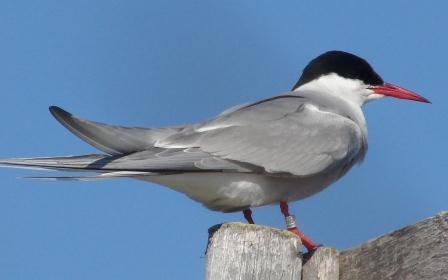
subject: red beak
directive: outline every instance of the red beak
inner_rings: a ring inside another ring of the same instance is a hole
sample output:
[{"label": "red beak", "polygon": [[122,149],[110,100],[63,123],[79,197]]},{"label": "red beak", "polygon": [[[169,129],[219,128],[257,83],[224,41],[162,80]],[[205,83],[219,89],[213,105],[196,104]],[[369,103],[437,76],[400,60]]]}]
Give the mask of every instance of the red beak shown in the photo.
[{"label": "red beak", "polygon": [[427,103],[431,103],[429,100],[413,92],[403,88],[393,85],[394,84],[385,83],[384,85],[378,86],[372,86],[368,88],[372,90],[376,93],[401,99],[413,100],[415,101]]}]

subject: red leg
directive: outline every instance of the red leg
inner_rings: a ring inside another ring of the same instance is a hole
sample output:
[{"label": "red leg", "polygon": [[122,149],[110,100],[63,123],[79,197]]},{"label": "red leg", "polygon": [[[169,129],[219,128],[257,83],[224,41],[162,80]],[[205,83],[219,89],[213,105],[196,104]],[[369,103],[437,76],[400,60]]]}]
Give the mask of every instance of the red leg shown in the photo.
[{"label": "red leg", "polygon": [[244,209],[243,212],[243,214],[245,218],[249,224],[254,224],[254,222],[252,218],[252,211],[248,208],[249,209]]},{"label": "red leg", "polygon": [[295,221],[295,217],[291,215],[290,216],[289,209],[287,202],[283,201],[281,202],[280,203],[280,208],[282,213],[285,217],[285,218],[287,225],[288,231],[289,231],[295,234],[300,238],[302,243],[307,249],[307,250],[311,252],[316,250],[319,246],[319,245],[315,243],[301,232],[297,227]]}]

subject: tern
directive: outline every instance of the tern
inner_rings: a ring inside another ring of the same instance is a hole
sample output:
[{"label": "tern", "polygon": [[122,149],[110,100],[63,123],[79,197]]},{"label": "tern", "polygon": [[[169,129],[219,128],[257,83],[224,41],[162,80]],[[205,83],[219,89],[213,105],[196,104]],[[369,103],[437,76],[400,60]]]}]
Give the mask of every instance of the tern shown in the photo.
[{"label": "tern", "polygon": [[291,91],[252,103],[235,106],[202,123],[159,128],[122,127],[95,122],[79,118],[55,106],[51,106],[49,110],[60,123],[77,136],[104,153],[77,156],[0,159],[1,166],[94,172],[99,174],[91,176],[29,177],[34,178],[62,180],[89,180],[127,177],[163,185],[182,193],[212,210],[225,212],[242,211],[247,221],[253,223],[251,208],[280,203],[281,211],[286,218],[288,229],[298,235],[309,252],[319,247],[297,229],[294,218],[289,213],[288,202],[304,199],[321,191],[343,176],[356,164],[362,161],[368,148],[366,121],[361,108],[365,103],[385,97],[392,97],[430,103],[426,98],[401,87],[385,82],[364,59],[344,51],[328,51],[310,61]]}]

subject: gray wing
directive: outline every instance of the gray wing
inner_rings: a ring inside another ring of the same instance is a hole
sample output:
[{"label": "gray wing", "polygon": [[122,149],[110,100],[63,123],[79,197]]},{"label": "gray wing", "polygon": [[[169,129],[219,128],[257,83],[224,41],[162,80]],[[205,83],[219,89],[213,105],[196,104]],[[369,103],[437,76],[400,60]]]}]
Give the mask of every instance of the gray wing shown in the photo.
[{"label": "gray wing", "polygon": [[87,120],[76,117],[60,108],[52,105],[49,109],[53,116],[64,126],[73,133],[88,143],[102,151],[112,155],[116,155],[127,154],[133,152],[142,151],[151,148],[156,140],[163,138],[176,133],[182,130],[184,126],[171,127],[165,128],[147,128],[127,127],[115,126]]},{"label": "gray wing", "polygon": [[294,94],[285,94],[254,103],[233,108],[202,124],[158,129],[130,128],[107,125],[77,118],[57,107],[49,108],[54,116],[71,131],[92,145],[112,155],[103,155],[72,157],[9,159],[0,160],[0,165],[100,172],[129,171],[162,173],[169,172],[221,171],[240,172],[257,172],[288,173],[299,176],[307,176],[350,164],[358,159],[364,148],[364,136],[358,126],[351,120],[336,112],[326,111],[323,105]]},{"label": "gray wing", "polygon": [[350,165],[359,155],[363,148],[363,135],[358,125],[348,118],[336,113],[321,110],[322,106],[306,98],[291,94],[286,94],[267,99],[245,106],[227,114],[222,115],[201,125],[187,129],[181,132],[155,142],[156,146],[167,148],[188,148],[195,147],[220,158],[253,165],[261,168],[270,173],[288,173],[299,176],[308,176],[321,172],[325,172],[344,165]]}]

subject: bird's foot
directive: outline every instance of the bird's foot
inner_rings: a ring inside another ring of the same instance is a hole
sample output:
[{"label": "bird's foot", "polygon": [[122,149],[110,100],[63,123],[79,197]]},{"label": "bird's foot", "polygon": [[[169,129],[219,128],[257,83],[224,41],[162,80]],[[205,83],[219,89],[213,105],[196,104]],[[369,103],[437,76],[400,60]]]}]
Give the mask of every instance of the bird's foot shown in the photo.
[{"label": "bird's foot", "polygon": [[321,245],[314,242],[299,230],[296,224],[296,221],[294,216],[289,214],[289,208],[287,202],[282,201],[280,204],[281,211],[285,218],[286,225],[288,230],[299,237],[303,245],[307,248],[308,252],[312,253],[313,252],[319,247],[321,247]]},{"label": "bird's foot", "polygon": [[303,245],[307,248],[308,252],[313,252],[323,245],[319,244],[318,244],[314,242],[309,238],[301,232],[299,231],[297,227],[292,227],[294,228],[288,228],[288,231],[298,236],[300,239]]},{"label": "bird's foot", "polygon": [[[314,242],[300,231],[299,230],[296,225],[295,217],[294,216],[289,214],[289,210],[288,205],[285,201],[280,203],[281,211],[285,217],[285,219],[288,231],[298,236],[300,239],[302,243],[307,249],[309,253],[311,253],[315,251],[318,247],[321,247],[321,245]],[[252,217],[252,212],[249,208],[242,211],[245,218],[249,224],[254,224],[254,221]]]}]

